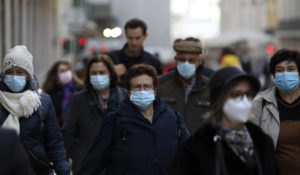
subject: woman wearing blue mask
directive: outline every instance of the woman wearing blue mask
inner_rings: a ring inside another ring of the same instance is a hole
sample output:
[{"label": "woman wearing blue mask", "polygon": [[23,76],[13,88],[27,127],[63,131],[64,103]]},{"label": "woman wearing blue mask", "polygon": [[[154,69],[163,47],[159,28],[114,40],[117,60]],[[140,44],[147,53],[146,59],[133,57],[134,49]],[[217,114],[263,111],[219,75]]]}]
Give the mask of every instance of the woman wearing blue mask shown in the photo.
[{"label": "woman wearing blue mask", "polygon": [[46,94],[41,92],[38,88],[38,83],[34,74],[34,70],[32,62],[33,58],[32,56],[25,46],[21,45],[22,46],[17,46],[9,50],[2,63],[3,77],[0,82],[0,123],[2,128],[10,128],[16,130],[20,137],[22,142],[28,153],[34,170],[38,175],[49,175],[52,161],[56,174],[61,175],[66,175],[70,174],[70,168],[66,158],[66,152],[63,145],[62,136],[58,127],[54,109],[50,97]]},{"label": "woman wearing blue mask", "polygon": [[124,102],[120,104],[116,110],[108,115],[105,120],[101,130],[98,135],[89,155],[86,160],[80,172],[81,174],[94,175],[106,168],[106,173],[110,175],[166,175],[170,174],[171,165],[174,157],[177,146],[188,136],[188,131],[182,117],[172,109],[162,100],[155,95],[158,87],[158,79],[156,71],[152,66],[142,64],[138,64],[131,67],[126,73],[126,78],[125,85],[128,93],[128,97]]},{"label": "woman wearing blue mask", "polygon": [[275,158],[275,152],[271,138],[266,134],[257,126],[248,121],[251,109],[251,102],[260,88],[260,84],[258,80],[235,67],[228,66],[217,71],[212,75],[209,84],[210,100],[211,104],[209,112],[206,115],[206,123],[201,127],[182,144],[178,149],[172,174],[177,175],[243,175],[278,175],[279,173]]},{"label": "woman wearing blue mask", "polygon": [[73,161],[73,173],[76,175],[81,167],[85,157],[86,157],[91,146],[94,142],[97,132],[100,128],[103,120],[107,113],[114,110],[120,102],[121,103],[126,97],[126,90],[116,86],[119,81],[119,77],[114,67],[112,60],[106,55],[96,55],[89,60],[86,66],[84,81],[85,90],[79,92],[72,97],[67,115],[67,118],[62,129],[66,147],[70,157]]},{"label": "woman wearing blue mask", "polygon": [[300,126],[300,94],[299,81],[300,59],[300,54],[296,51],[285,49],[281,49],[271,57],[269,67],[270,71],[274,78],[274,83],[275,87],[272,87],[260,93],[253,101],[253,111],[255,115],[254,122],[258,125],[268,134],[272,137],[280,167],[283,174],[298,174],[300,170],[300,134],[299,130]]}]

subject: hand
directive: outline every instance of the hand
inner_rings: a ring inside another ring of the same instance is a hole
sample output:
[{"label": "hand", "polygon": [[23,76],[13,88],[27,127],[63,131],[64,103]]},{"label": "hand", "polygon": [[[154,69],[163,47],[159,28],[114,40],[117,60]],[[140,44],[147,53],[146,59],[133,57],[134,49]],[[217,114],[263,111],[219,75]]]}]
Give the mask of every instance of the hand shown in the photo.
[{"label": "hand", "polygon": [[124,74],[125,74],[126,70],[126,68],[124,64],[117,64],[119,65],[115,65],[115,69],[116,69],[118,75],[121,76]]}]

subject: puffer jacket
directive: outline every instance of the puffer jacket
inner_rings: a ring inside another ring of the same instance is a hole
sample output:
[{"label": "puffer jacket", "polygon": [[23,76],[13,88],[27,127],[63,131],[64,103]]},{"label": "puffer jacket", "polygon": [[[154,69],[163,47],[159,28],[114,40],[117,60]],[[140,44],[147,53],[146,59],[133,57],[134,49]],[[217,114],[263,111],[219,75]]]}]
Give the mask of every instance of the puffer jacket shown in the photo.
[{"label": "puffer jacket", "polygon": [[102,127],[101,131],[97,137],[95,145],[93,146],[89,155],[80,173],[83,175],[93,175],[98,173],[102,168],[106,168],[106,175],[166,175],[170,174],[171,166],[177,147],[189,134],[187,129],[181,116],[176,114],[163,100],[157,98],[154,102],[154,113],[152,122],[148,121],[131,102],[127,99],[113,112],[106,118]]},{"label": "puffer jacket", "polygon": [[251,121],[256,124],[266,133],[271,136],[272,139],[274,143],[275,148],[276,146],[280,129],[280,123],[278,107],[276,97],[276,87],[272,87],[268,89],[259,93],[252,102],[252,110],[253,116],[250,117],[250,121]]},{"label": "puffer jacket", "polygon": [[175,70],[159,77],[159,87],[157,92],[157,96],[161,98],[165,101],[176,111],[182,114],[188,129],[192,134],[203,124],[204,120],[203,116],[208,110],[209,105],[210,105],[209,101],[208,78],[202,75],[201,72],[202,70],[199,68],[196,73],[196,81],[194,86],[190,92],[188,96],[185,96],[185,89],[182,82],[181,83],[180,77],[177,71]]},{"label": "puffer jacket", "polygon": [[[19,118],[20,128],[20,137],[23,144],[26,149],[30,149],[32,152],[37,153],[49,159],[54,164],[54,168],[57,175],[70,175],[70,166],[67,160],[66,155],[66,151],[64,147],[63,138],[59,128],[54,109],[51,99],[49,95],[45,93],[41,93],[40,96],[41,101],[41,105],[37,111],[27,118]],[[34,78],[32,79],[26,84],[25,89],[30,90],[37,91],[39,87],[39,83],[37,79],[34,74]],[[9,113],[0,103],[0,125],[2,125],[6,119]],[[5,86],[2,73],[0,76],[0,91],[9,91],[7,87]]]},{"label": "puffer jacket", "polygon": [[[59,175],[65,175],[70,174],[70,167],[66,157],[66,152],[64,148],[63,138],[60,132],[56,117],[54,108],[51,101],[50,96],[45,93],[41,93],[41,109],[36,111],[28,118],[23,117],[19,119],[20,125],[20,134],[21,140],[25,147],[35,153],[39,153],[53,162],[55,171]],[[9,113],[1,104],[0,109],[0,124],[2,125],[6,119]],[[40,126],[43,125],[43,127]]]}]

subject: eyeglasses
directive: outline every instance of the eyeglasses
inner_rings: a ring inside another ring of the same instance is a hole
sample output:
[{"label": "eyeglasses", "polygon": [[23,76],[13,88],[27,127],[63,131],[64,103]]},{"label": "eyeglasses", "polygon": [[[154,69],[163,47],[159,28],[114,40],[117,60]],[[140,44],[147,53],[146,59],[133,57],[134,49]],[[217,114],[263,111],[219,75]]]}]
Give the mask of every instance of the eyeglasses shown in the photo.
[{"label": "eyeglasses", "polygon": [[193,64],[195,64],[198,60],[198,58],[194,58],[192,57],[188,58],[182,57],[175,57],[175,61],[176,60],[179,62],[184,62],[188,61],[188,63]]},{"label": "eyeglasses", "polygon": [[241,98],[245,95],[248,97],[246,98],[253,99],[255,95],[253,91],[241,92],[243,91],[230,91],[229,94],[230,97],[233,98]]},{"label": "eyeglasses", "polygon": [[149,91],[153,90],[153,85],[151,84],[138,84],[136,85],[135,85],[132,87],[131,88],[132,91]]}]

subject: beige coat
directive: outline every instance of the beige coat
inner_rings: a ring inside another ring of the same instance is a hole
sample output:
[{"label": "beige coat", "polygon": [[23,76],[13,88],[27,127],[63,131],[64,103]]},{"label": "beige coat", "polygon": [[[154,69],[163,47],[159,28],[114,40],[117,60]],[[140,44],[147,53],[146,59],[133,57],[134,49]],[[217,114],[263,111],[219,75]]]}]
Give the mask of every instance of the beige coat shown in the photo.
[{"label": "beige coat", "polygon": [[266,133],[271,137],[274,143],[275,148],[276,146],[280,129],[280,123],[279,114],[276,97],[275,95],[276,93],[276,87],[272,87],[268,89],[259,93],[255,98],[252,103],[252,114],[254,114],[255,115],[249,119],[256,124]]}]

